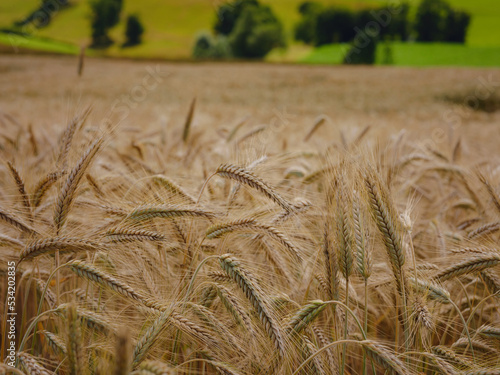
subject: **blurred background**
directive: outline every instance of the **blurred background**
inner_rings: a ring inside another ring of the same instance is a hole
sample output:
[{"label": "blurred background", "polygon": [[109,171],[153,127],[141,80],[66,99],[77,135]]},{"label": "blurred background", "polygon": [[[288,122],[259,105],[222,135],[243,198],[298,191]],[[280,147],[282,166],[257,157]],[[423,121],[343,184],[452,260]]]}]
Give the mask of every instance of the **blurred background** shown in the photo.
[{"label": "blurred background", "polygon": [[[214,138],[227,136],[235,127],[242,126],[243,131],[279,141],[283,131],[287,132],[290,147],[300,143],[307,129],[317,123],[325,123],[320,132],[327,140],[354,137],[367,127],[373,140],[394,136],[406,130],[431,138],[437,147],[445,147],[454,134],[462,134],[474,150],[488,153],[485,143],[497,150],[490,134],[496,134],[500,116],[500,7],[497,0],[414,0],[408,1],[346,0],[314,1],[292,0],[26,0],[0,2],[0,124],[9,122],[6,113],[23,126],[45,131],[52,128],[63,129],[73,116],[91,105],[94,120],[119,123],[126,139],[137,137],[139,133],[153,134],[159,129],[182,129],[186,116],[191,116],[193,130]],[[278,124],[280,132],[271,130]]]},{"label": "blurred background", "polygon": [[86,55],[154,59],[184,60],[191,59],[255,59],[273,62],[283,62],[333,64],[349,63],[421,66],[451,65],[456,66],[498,66],[500,62],[500,8],[497,0],[328,0],[307,1],[299,0],[238,0],[234,1],[214,0],[26,0],[22,1],[3,1],[0,5],[0,44],[3,52],[31,50],[65,54],[79,54],[82,47],[87,47]]}]

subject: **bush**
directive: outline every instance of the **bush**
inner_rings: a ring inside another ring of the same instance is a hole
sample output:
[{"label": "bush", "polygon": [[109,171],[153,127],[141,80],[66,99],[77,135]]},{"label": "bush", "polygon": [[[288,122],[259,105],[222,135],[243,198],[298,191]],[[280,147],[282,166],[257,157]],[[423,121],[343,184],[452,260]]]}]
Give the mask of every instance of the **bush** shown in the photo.
[{"label": "bush", "polygon": [[326,8],[318,14],[316,21],[315,44],[317,46],[334,43],[343,43],[351,41],[355,35],[355,19],[354,14],[350,11],[345,9],[331,8]]},{"label": "bush", "polygon": [[192,54],[193,57],[199,59],[221,59],[228,58],[232,57],[231,49],[228,42],[227,37],[220,35],[213,37],[209,32],[204,32],[199,35],[196,39]]},{"label": "bush", "polygon": [[237,57],[252,58],[263,58],[272,48],[285,46],[285,38],[281,24],[268,6],[259,6],[251,5],[245,7],[242,13],[236,23],[233,30],[229,36],[229,41],[233,55]]},{"label": "bush", "polygon": [[137,45],[141,43],[141,38],[144,32],[144,28],[137,15],[129,15],[127,19],[125,34],[126,40],[123,46],[132,46]]},{"label": "bush", "polygon": [[122,5],[122,0],[92,0],[90,3],[92,13],[91,18],[92,40],[91,47],[98,48],[109,47],[113,42],[108,35],[108,31],[119,22]]}]

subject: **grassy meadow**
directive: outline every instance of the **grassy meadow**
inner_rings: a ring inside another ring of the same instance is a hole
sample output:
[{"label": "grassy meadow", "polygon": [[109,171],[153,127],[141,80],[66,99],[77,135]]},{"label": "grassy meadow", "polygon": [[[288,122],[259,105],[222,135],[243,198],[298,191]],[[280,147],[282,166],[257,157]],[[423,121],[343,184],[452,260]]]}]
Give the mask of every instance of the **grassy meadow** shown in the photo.
[{"label": "grassy meadow", "polygon": [[[133,58],[151,58],[186,59],[191,56],[191,49],[196,36],[201,31],[210,30],[214,22],[217,1],[190,0],[188,8],[185,1],[179,0],[158,1],[154,0],[146,0],[139,2],[125,1],[123,14],[138,13],[146,27],[143,44],[132,48],[120,48],[123,41],[124,21],[112,29],[110,36],[117,42],[106,51],[94,51],[89,54]],[[428,65],[435,65],[437,61],[459,61],[462,66],[498,66],[500,63],[497,57],[500,50],[500,30],[496,26],[500,21],[500,9],[494,0],[480,0],[472,2],[461,0],[451,0],[451,4],[467,10],[472,13],[472,23],[469,30],[466,46],[457,51],[443,44],[444,51],[435,57],[433,46],[421,45],[401,46],[401,59],[396,59],[395,64],[408,65],[404,56],[420,55],[419,64]],[[58,13],[47,27],[36,30],[31,37],[23,39],[23,48],[46,52],[65,53],[74,53],[83,45],[87,45],[90,41],[89,5],[87,0],[74,0],[71,7],[66,8]],[[275,51],[267,58],[270,62],[315,62],[319,60],[329,64],[337,62],[335,49],[341,46],[330,46],[331,51],[325,51],[325,47],[315,50],[295,44],[293,40],[293,27],[299,18],[297,7],[302,0],[261,1],[270,4],[278,17],[282,20],[289,39],[290,48],[287,52]],[[14,21],[20,20],[36,8],[38,2],[34,0],[19,2],[6,2],[0,5],[0,28],[5,29],[11,27]],[[385,1],[375,0],[338,0],[334,2],[323,0],[324,4],[333,4],[355,9],[384,5]],[[3,51],[8,51],[11,44],[11,37],[0,32],[0,44],[4,45]],[[75,47],[61,48],[65,43],[73,44]],[[333,52],[335,58],[329,58]]]},{"label": "grassy meadow", "polygon": [[497,374],[500,368],[500,318],[497,307],[500,290],[500,218],[498,131],[500,116],[500,78],[498,68],[337,67],[239,63],[173,63],[87,58],[79,69],[78,57],[5,55],[0,61],[0,158],[0,254],[1,374],[211,375],[416,374]]}]

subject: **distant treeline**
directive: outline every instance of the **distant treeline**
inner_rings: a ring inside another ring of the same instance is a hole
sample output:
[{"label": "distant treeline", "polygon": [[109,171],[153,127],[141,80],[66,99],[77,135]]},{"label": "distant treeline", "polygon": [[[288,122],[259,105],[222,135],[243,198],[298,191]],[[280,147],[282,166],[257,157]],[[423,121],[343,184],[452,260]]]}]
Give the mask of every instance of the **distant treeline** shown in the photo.
[{"label": "distant treeline", "polygon": [[359,34],[366,34],[373,38],[405,41],[411,39],[423,42],[445,42],[464,43],[471,16],[465,11],[454,9],[444,0],[423,0],[418,7],[416,14],[412,20],[410,16],[410,5],[404,1],[398,5],[372,9],[366,9],[357,11],[331,6],[326,7],[319,3],[312,1],[304,1],[298,9],[302,17],[295,27],[295,39],[311,45],[319,46],[326,44],[351,42]]}]

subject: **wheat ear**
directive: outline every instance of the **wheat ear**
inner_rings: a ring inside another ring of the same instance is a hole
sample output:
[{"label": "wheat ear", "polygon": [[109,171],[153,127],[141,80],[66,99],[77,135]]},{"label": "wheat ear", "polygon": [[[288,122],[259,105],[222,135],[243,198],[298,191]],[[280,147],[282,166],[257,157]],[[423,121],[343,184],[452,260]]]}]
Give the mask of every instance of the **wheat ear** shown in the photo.
[{"label": "wheat ear", "polygon": [[306,135],[303,140],[303,142],[307,142],[316,131],[325,123],[326,119],[326,117],[322,115],[323,116],[319,116],[315,121],[313,125],[310,129]]},{"label": "wheat ear", "polygon": [[2,234],[0,234],[0,244],[4,245],[5,244],[12,245],[10,246],[17,247],[22,247],[24,246],[23,242],[15,238]]},{"label": "wheat ear", "polygon": [[113,242],[129,242],[140,241],[138,242],[147,241],[163,241],[167,238],[165,236],[159,233],[151,231],[143,230],[139,230],[131,228],[115,228],[110,230],[106,233],[106,237]]},{"label": "wheat ear", "polygon": [[485,254],[487,255],[474,257],[452,266],[443,270],[433,277],[434,279],[444,281],[474,272],[484,271],[497,265],[500,264],[500,256],[496,254]]},{"label": "wheat ear", "polygon": [[97,269],[91,265],[83,261],[79,260],[73,260],[67,264],[71,270],[79,276],[95,282],[100,285],[107,287],[122,295],[142,303],[144,302],[144,298],[135,291],[129,286],[119,281]]},{"label": "wheat ear", "polygon": [[46,338],[49,344],[49,345],[56,354],[61,354],[66,355],[67,353],[66,344],[65,344],[63,339],[50,332],[46,331],[42,331],[42,332]]},{"label": "wheat ear", "polygon": [[153,181],[158,184],[158,185],[163,187],[168,191],[183,198],[191,204],[195,204],[196,202],[195,198],[194,198],[186,192],[183,189],[183,188],[178,185],[174,182],[163,175],[155,175],[157,176],[153,176]]},{"label": "wheat ear", "polygon": [[497,294],[500,290],[500,281],[497,276],[490,272],[486,270],[480,272],[481,279],[482,279],[490,293],[493,294]]},{"label": "wheat ear", "polygon": [[468,236],[469,239],[475,239],[489,235],[494,233],[500,230],[500,222],[492,222],[494,223],[489,223],[479,227],[469,233]]},{"label": "wheat ear", "polygon": [[86,239],[67,237],[54,237],[52,238],[36,240],[24,248],[19,257],[19,262],[42,255],[51,254],[57,251],[72,251],[70,252],[82,251],[97,250],[100,246],[100,244]]},{"label": "wheat ear", "polygon": [[353,201],[353,216],[354,240],[356,252],[355,251],[356,258],[357,270],[364,280],[368,280],[371,274],[372,265],[371,256],[371,251],[367,248],[366,243],[365,226],[362,213],[360,209],[359,199],[359,195],[357,195]]},{"label": "wheat ear", "polygon": [[139,369],[131,373],[131,375],[174,375],[178,374],[178,371],[167,364],[163,362],[159,361],[152,360],[148,360],[140,364]]},{"label": "wheat ear", "polygon": [[[328,374],[327,367],[323,362],[320,356],[315,356],[312,361],[312,369],[314,374],[320,375],[324,375]],[[318,349],[306,336],[302,336],[303,346],[303,350],[306,357],[310,356],[318,351]]]},{"label": "wheat ear", "polygon": [[172,312],[169,317],[170,322],[174,325],[180,330],[198,339],[202,342],[213,347],[216,344],[211,335],[210,332],[201,326],[191,321],[184,316],[176,312]]},{"label": "wheat ear", "polygon": [[19,230],[30,235],[33,235],[38,233],[32,228],[26,224],[20,219],[15,216],[15,215],[0,208],[0,221],[2,221]]},{"label": "wheat ear", "polygon": [[27,193],[26,192],[25,184],[19,172],[15,166],[9,161],[10,162],[7,162],[9,169],[16,184],[20,195],[23,201],[23,205],[24,205],[29,214],[31,214],[31,206],[29,197]]},{"label": "wheat ear", "polygon": [[388,373],[396,375],[409,375],[410,371],[406,367],[404,364],[394,353],[372,341],[366,342],[366,340],[363,344],[363,348],[367,355],[369,357],[380,365],[385,368]]},{"label": "wheat ear", "polygon": [[140,364],[151,347],[152,347],[159,335],[163,330],[168,322],[171,311],[165,309],[156,319],[146,331],[140,338],[135,346],[133,354],[133,358],[132,367],[134,370]]},{"label": "wheat ear", "polygon": [[71,146],[73,138],[75,133],[85,121],[90,113],[92,109],[90,106],[80,115],[75,116],[70,122],[64,132],[61,139],[61,147],[58,158],[58,164],[61,164],[62,170],[67,170],[67,159]]},{"label": "wheat ear", "polygon": [[291,254],[302,262],[302,258],[299,250],[282,232],[270,225],[258,222],[254,219],[249,219],[242,219],[231,222],[217,224],[208,228],[206,232],[206,237],[210,239],[219,238],[236,230],[249,229],[255,229],[267,235],[284,246]]},{"label": "wheat ear", "polygon": [[315,320],[324,309],[326,305],[323,301],[319,300],[315,300],[310,302],[306,305],[299,309],[291,318],[288,323],[288,332],[300,333]]},{"label": "wheat ear", "polygon": [[130,220],[141,221],[150,220],[154,218],[162,218],[171,219],[179,217],[201,217],[209,219],[215,217],[215,214],[210,212],[194,208],[182,207],[175,206],[153,205],[147,205],[143,206],[139,206],[126,217]]},{"label": "wheat ear", "polygon": [[325,267],[326,275],[328,282],[328,300],[338,300],[340,295],[339,286],[340,285],[339,278],[339,274],[337,256],[337,252],[332,250],[331,247],[329,235],[329,226],[327,221],[325,224],[323,235],[323,245],[322,247],[325,260]]},{"label": "wheat ear", "polygon": [[257,311],[260,319],[267,333],[283,358],[285,354],[285,345],[280,328],[270,313],[268,305],[265,301],[263,292],[250,274],[242,268],[240,263],[229,254],[225,254],[220,257],[219,260],[222,269],[234,280]]},{"label": "wheat ear", "polygon": [[[329,366],[332,372],[335,374],[339,373],[339,368],[338,359],[335,354],[333,348],[329,348],[326,350],[328,358]],[[315,326],[312,326],[312,329],[317,337],[319,342],[323,347],[328,345],[332,343],[327,339],[327,338],[324,333],[321,329]]]},{"label": "wheat ear", "polygon": [[50,372],[40,365],[35,357],[27,353],[23,352],[19,353],[17,353],[17,356],[21,364],[29,375],[50,375]]},{"label": "wheat ear", "polygon": [[235,166],[231,164],[224,164],[219,166],[215,173],[223,177],[231,179],[255,189],[259,191],[287,211],[294,211],[294,206],[277,193],[274,188],[256,176],[251,172],[241,167]]},{"label": "wheat ear", "polygon": [[479,171],[477,171],[477,174],[479,179],[485,186],[498,212],[500,212],[500,198],[496,192],[494,187],[491,184],[487,178]]},{"label": "wheat ear", "polygon": [[462,367],[469,368],[471,367],[471,363],[458,356],[454,351],[445,346],[440,345],[438,346],[433,346],[430,351],[436,356],[456,366]]},{"label": "wheat ear", "polygon": [[414,277],[410,277],[408,280],[411,287],[412,287],[417,291],[424,294],[428,299],[440,302],[446,304],[450,303],[450,293],[445,289],[431,282],[426,281],[419,279],[415,279]]},{"label": "wheat ear", "polygon": [[401,231],[397,217],[388,201],[387,196],[381,189],[381,185],[376,179],[373,174],[365,176],[365,182],[368,194],[370,206],[375,222],[380,232],[381,232],[398,288],[399,294],[404,294],[404,272],[403,268],[405,263],[405,253],[400,235]]},{"label": "wheat ear", "polygon": [[75,193],[79,183],[89,165],[100,148],[103,142],[103,138],[99,138],[87,149],[71,172],[68,176],[58,196],[54,217],[54,223],[58,234],[60,230],[65,224],[70,208],[75,197]]},{"label": "wheat ear", "polygon": [[36,208],[40,205],[45,195],[48,191],[54,184],[64,173],[58,172],[49,173],[49,174],[39,181],[34,190],[32,197],[32,206]]},{"label": "wheat ear", "polygon": [[235,296],[226,288],[219,284],[215,285],[216,292],[219,298],[224,306],[238,324],[244,324],[246,328],[249,332],[253,334],[255,333],[252,326],[250,317],[247,314],[244,309],[240,304]]}]

